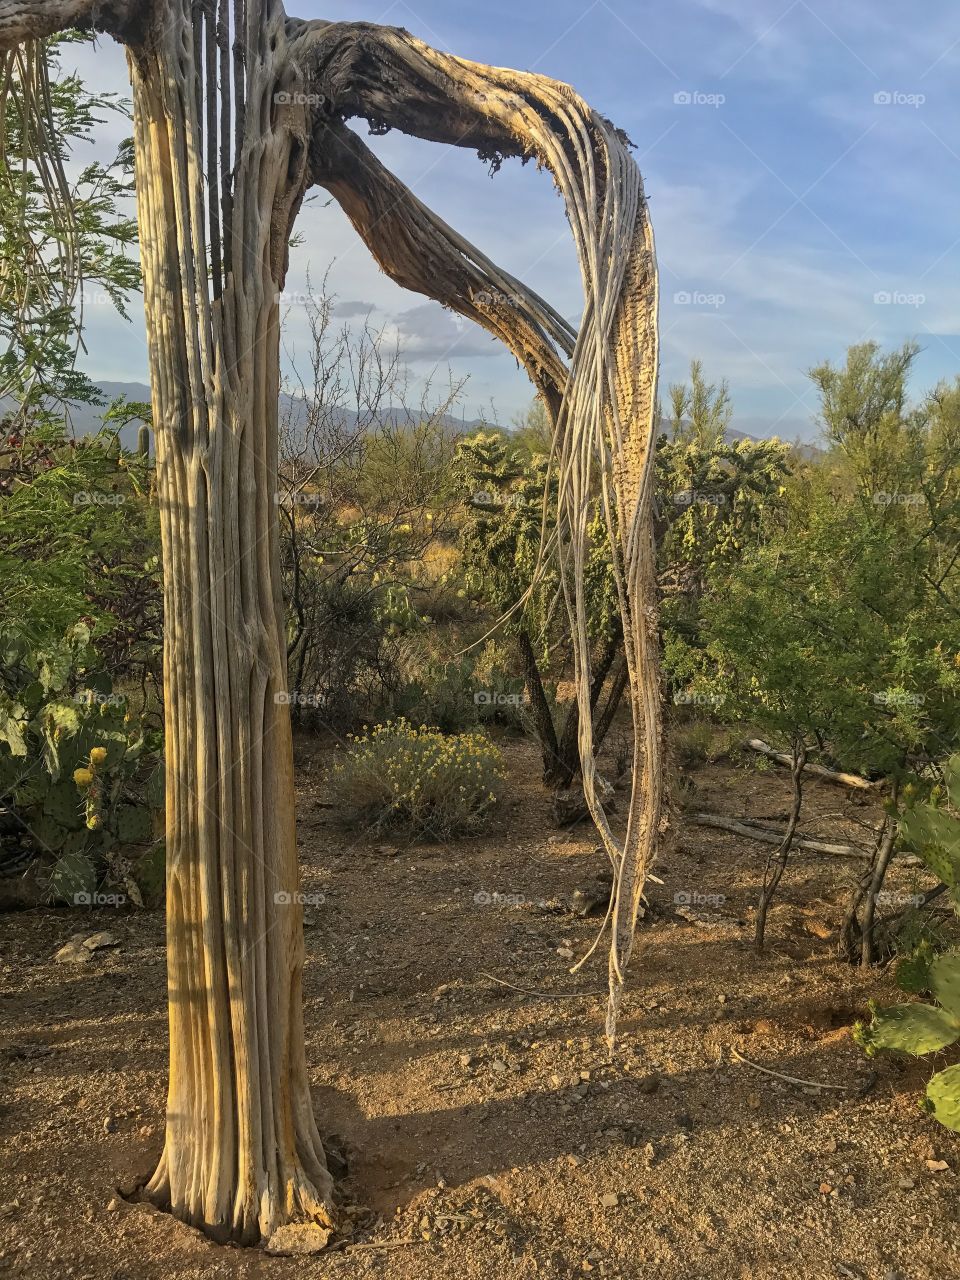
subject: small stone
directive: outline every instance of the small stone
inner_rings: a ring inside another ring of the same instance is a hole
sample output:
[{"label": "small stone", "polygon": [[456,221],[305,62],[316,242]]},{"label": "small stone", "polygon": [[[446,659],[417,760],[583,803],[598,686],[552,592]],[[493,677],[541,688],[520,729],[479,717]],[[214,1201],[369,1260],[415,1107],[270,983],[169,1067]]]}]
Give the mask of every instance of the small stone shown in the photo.
[{"label": "small stone", "polygon": [[319,1253],[325,1249],[333,1233],[332,1230],[313,1224],[301,1224],[286,1224],[276,1229],[266,1242],[265,1248],[267,1253],[276,1256],[301,1256]]},{"label": "small stone", "polygon": [[114,1133],[117,1129],[117,1122],[116,1118],[109,1114],[103,1119],[103,1129],[105,1133]]},{"label": "small stone", "polygon": [[84,940],[83,945],[88,951],[92,952],[103,949],[119,946],[119,941],[116,936],[108,931],[98,931],[88,937]]},{"label": "small stone", "polygon": [[656,1157],[656,1150],[654,1146],[650,1141],[643,1147],[643,1154],[648,1163],[653,1163]]},{"label": "small stone", "polygon": [[926,1167],[931,1171],[936,1172],[947,1171],[950,1167],[946,1161],[940,1159],[926,1159]]},{"label": "small stone", "polygon": [[118,1212],[120,1208],[120,1201],[115,1197],[110,1199],[106,1207],[108,1212]]},{"label": "small stone", "polygon": [[620,1198],[618,1193],[609,1192],[604,1194],[601,1198],[601,1205],[603,1208],[610,1209],[619,1207],[620,1202]]},{"label": "small stone", "polygon": [[396,846],[386,844],[377,847],[376,852],[385,857],[390,857],[397,856],[401,850]]},{"label": "small stone", "polygon": [[79,964],[88,963],[92,957],[92,951],[84,946],[85,934],[76,934],[71,937],[66,944],[57,951],[53,958],[55,963],[60,964],[75,963]]},{"label": "small stone", "polygon": [[915,1188],[916,1184],[915,1179],[905,1176],[898,1179],[898,1187],[902,1190],[911,1190]]},{"label": "small stone", "polygon": [[556,953],[557,955],[563,959],[573,959],[573,951],[568,947],[558,947]]},{"label": "small stone", "polygon": [[720,1004],[725,1004],[728,998],[725,994],[721,994],[717,996],[717,1002]]},{"label": "small stone", "polygon": [[490,1064],[492,1071],[499,1073],[507,1072],[507,1065],[502,1059],[494,1059]]},{"label": "small stone", "polygon": [[589,1081],[591,1078],[591,1072],[588,1070],[582,1070],[579,1074],[580,1080],[585,1081]]},{"label": "small stone", "polygon": [[567,1163],[573,1167],[580,1167],[584,1164],[582,1157],[576,1154],[570,1154],[567,1158]]},{"label": "small stone", "polygon": [[475,1059],[470,1053],[464,1053],[460,1055],[459,1060],[460,1066],[465,1069],[472,1068],[475,1064]]},{"label": "small stone", "polygon": [[827,1182],[821,1182],[818,1189],[820,1194],[826,1196],[834,1194],[835,1190],[831,1184]]}]

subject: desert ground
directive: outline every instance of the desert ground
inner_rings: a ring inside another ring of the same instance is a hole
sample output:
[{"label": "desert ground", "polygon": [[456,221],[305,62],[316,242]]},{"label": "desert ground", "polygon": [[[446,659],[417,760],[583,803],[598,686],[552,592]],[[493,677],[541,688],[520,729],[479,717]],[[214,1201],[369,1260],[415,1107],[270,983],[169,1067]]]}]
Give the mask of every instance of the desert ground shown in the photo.
[{"label": "desert ground", "polygon": [[[430,1280],[585,1276],[671,1280],[910,1280],[960,1275],[957,1139],[917,1108],[930,1064],[866,1058],[849,1034],[869,999],[899,999],[890,967],[863,973],[840,961],[833,935],[855,866],[845,859],[795,854],[768,926],[768,954],[758,959],[750,948],[754,906],[767,846],[694,824],[679,811],[638,936],[616,1057],[608,1063],[603,1031],[606,959],[603,945],[576,975],[568,970],[594,941],[601,919],[572,914],[569,897],[602,867],[590,828],[556,829],[529,743],[505,740],[512,790],[503,820],[480,837],[442,846],[344,830],[330,806],[323,777],[329,749],[306,737],[297,746],[299,836],[306,909],[305,1017],[316,1114],[339,1174],[343,1229],[324,1253],[298,1258],[221,1246],[137,1200],[137,1189],[161,1151],[165,1097],[166,1041],[164,929],[160,911],[34,909],[4,915],[0,936],[3,1088],[1,1117],[0,1273],[40,1280],[191,1280],[198,1277]],[[787,808],[790,782],[784,771],[722,762],[691,768],[684,788],[699,809],[775,820]],[[872,805],[826,781],[809,784],[805,831],[862,839]],[[89,952],[87,963],[56,963],[55,954],[74,934],[109,930],[118,945]],[[917,870],[894,870],[888,889],[915,891]]]}]

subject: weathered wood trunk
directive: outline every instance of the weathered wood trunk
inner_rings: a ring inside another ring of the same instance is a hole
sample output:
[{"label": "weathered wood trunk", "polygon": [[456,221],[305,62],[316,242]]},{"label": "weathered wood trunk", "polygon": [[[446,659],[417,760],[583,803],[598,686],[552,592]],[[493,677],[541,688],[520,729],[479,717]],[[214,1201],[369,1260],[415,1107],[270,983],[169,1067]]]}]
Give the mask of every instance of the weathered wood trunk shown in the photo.
[{"label": "weathered wood trunk", "polygon": [[[231,147],[230,97],[208,101],[203,86],[217,55],[211,20],[194,26],[189,6],[173,13],[149,49],[130,56],[135,118],[136,174],[162,526],[165,594],[165,690],[170,1075],[165,1150],[147,1191],[150,1198],[216,1238],[253,1242],[289,1220],[332,1221],[331,1185],[309,1098],[301,1014],[302,924],[297,889],[291,732],[287,705],[284,632],[279,584],[277,523],[278,295],[282,289],[290,224],[303,194],[303,111],[277,100],[277,59],[284,56],[282,10],[258,29],[237,34],[246,46],[232,183],[217,150]],[[242,129],[243,111],[255,127]]]},{"label": "weathered wood trunk", "polygon": [[[287,19],[276,0],[0,0],[0,51],[78,23],[108,30],[128,47],[134,95],[136,167],[165,570],[170,1089],[165,1150],[147,1191],[153,1200],[218,1238],[253,1242],[287,1221],[332,1222],[331,1185],[310,1104],[301,1021],[302,922],[297,900],[291,738],[288,711],[277,546],[278,303],[292,222],[308,180],[329,187],[387,273],[488,328],[518,356],[548,406],[555,433],[563,532],[558,545],[576,655],[579,751],[586,800],[611,861],[614,882],[607,1033],[612,1045],[645,875],[655,858],[662,821],[661,721],[652,522],[658,295],[655,249],[640,176],[622,135],[569,88],[541,76],[482,66],[432,49],[398,28]],[[580,332],[446,225],[379,163],[344,121],[356,117],[451,145],[470,147],[496,166],[509,155],[532,159],[550,169],[564,198],[581,265],[585,306]],[[598,787],[591,701],[592,668],[583,582],[587,524],[598,474],[614,557],[635,733],[634,784],[623,842],[611,831]]]}]

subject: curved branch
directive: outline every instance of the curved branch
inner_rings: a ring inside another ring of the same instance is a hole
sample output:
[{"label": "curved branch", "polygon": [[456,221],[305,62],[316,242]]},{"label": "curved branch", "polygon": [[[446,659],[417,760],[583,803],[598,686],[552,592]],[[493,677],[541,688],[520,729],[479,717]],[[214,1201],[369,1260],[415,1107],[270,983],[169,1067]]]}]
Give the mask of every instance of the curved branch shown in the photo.
[{"label": "curved branch", "polygon": [[[485,66],[438,52],[401,30],[356,23],[287,23],[293,53],[318,106],[318,125],[363,116],[377,132],[393,127],[425,139],[475,149],[496,168],[506,155],[532,159],[550,170],[564,200],[579,258],[584,292],[584,315],[561,398],[551,402],[559,483],[559,547],[564,591],[573,641],[577,697],[580,708],[579,745],[586,800],[611,861],[615,877],[607,1031],[611,1046],[645,877],[655,855],[660,832],[662,787],[661,710],[653,523],[653,455],[657,366],[657,282],[654,244],[639,172],[628,152],[626,138],[568,87],[542,76]],[[591,496],[599,479],[614,558],[635,727],[634,784],[625,839],[619,842],[610,828],[598,788],[590,694],[592,680],[585,580]],[[452,232],[410,198],[406,214],[433,219],[429,237],[410,246],[415,257],[432,262],[433,237],[446,238],[448,259]],[[452,294],[447,303],[470,315],[453,282],[424,289],[422,262],[409,275],[432,297],[440,287]],[[517,310],[523,322],[544,323],[526,298]],[[517,316],[507,316],[508,340]]]},{"label": "curved branch", "polygon": [[136,33],[144,28],[151,5],[145,0],[139,3],[134,0],[93,0],[0,0],[0,52],[9,50],[27,41],[43,38],[67,29],[93,29],[105,32],[128,44],[136,43]]},{"label": "curved branch", "polygon": [[316,129],[310,145],[310,178],[334,196],[385,273],[401,286],[430,297],[479,324],[505,343],[525,368],[537,388],[558,411],[568,372],[555,347],[571,355],[577,337],[571,326],[537,295],[496,265],[440,219],[385,167],[355,133],[342,124],[333,121]]}]

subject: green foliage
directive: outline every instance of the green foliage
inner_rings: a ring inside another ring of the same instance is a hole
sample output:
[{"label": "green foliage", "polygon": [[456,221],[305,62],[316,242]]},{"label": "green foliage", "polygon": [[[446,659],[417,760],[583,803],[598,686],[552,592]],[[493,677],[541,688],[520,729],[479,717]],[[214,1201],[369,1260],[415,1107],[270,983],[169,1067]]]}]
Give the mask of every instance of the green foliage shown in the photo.
[{"label": "green foliage", "polygon": [[[850,468],[854,449],[789,478],[777,506],[762,522],[762,538],[732,563],[715,565],[706,576],[698,633],[690,642],[681,635],[668,636],[665,661],[675,683],[723,700],[723,714],[753,725],[775,739],[802,741],[842,766],[874,776],[891,776],[904,769],[907,758],[935,761],[956,745],[960,718],[960,611],[954,605],[960,583],[954,565],[960,553],[960,526],[954,517],[955,496],[940,480],[955,465],[941,450],[931,417],[920,434],[931,507],[887,502],[891,489],[882,490],[880,503]],[[901,428],[915,445],[915,422]]]},{"label": "green foliage", "polygon": [[152,817],[146,794],[146,781],[157,771],[160,737],[126,709],[126,700],[113,692],[112,681],[100,667],[87,625],[79,624],[57,645],[41,651],[28,646],[21,639],[0,635],[0,803],[16,815],[26,841],[51,862],[50,891],[53,898],[82,901],[74,895],[90,894],[108,866],[120,856],[126,846],[147,844],[152,838]]},{"label": "green foliage", "polygon": [[[555,563],[551,556],[540,556],[544,534],[548,539],[556,530],[557,480],[546,453],[530,452],[530,433],[521,443],[498,431],[480,431],[459,441],[454,468],[464,511],[459,540],[462,576],[470,598],[486,605],[493,620],[502,619],[506,635],[526,630],[544,655],[566,635],[567,619],[560,606],[560,583]],[[606,638],[616,626],[619,615],[606,524],[598,498],[589,529],[585,581],[590,639]]]},{"label": "green foliage", "polygon": [[452,522],[452,460],[455,444],[446,414],[455,400],[456,388],[438,402],[405,409],[405,376],[396,351],[391,351],[382,335],[369,328],[334,330],[331,321],[334,298],[317,294],[305,307],[311,338],[309,365],[281,430],[280,490],[277,497],[280,518],[281,565],[288,608],[288,661],[290,688],[299,698],[293,709],[297,721],[343,729],[378,715],[410,675],[409,652],[438,620],[453,621],[468,608],[444,580],[448,564],[454,557]]},{"label": "green foliage", "polygon": [[943,766],[943,786],[936,788],[930,800],[912,805],[903,812],[900,821],[901,837],[905,845],[917,853],[928,867],[947,887],[956,909],[960,909],[960,817],[957,812],[960,808],[960,753],[956,753]]},{"label": "green foliage", "polygon": [[[870,1056],[882,1051],[894,1051],[919,1056],[944,1049],[960,1040],[960,951],[953,950],[937,955],[926,968],[926,986],[936,999],[937,1004],[911,1003],[881,1008],[872,1003],[870,1024],[857,1023],[854,1029],[854,1037]],[[926,1108],[946,1127],[960,1131],[960,1069],[952,1067],[931,1077],[926,1090]],[[919,973],[910,975],[920,982]]]},{"label": "green foliage", "polygon": [[[0,161],[0,259],[4,264],[0,303],[0,393],[35,408],[59,401],[100,402],[96,388],[74,365],[80,341],[81,303],[109,302],[124,316],[127,293],[140,287],[140,270],[130,252],[136,241],[136,219],[123,205],[133,190],[131,144],[126,141],[110,166],[94,162],[75,170],[78,146],[93,141],[108,112],[129,115],[127,104],[110,94],[90,94],[76,76],[61,73],[60,60],[64,49],[81,36],[57,36],[16,52],[12,65],[12,89],[2,98],[4,148]],[[68,166],[76,175],[68,179]]]},{"label": "green foliage", "polygon": [[778,440],[726,440],[732,412],[727,385],[706,383],[699,360],[691,363],[691,383],[670,386],[671,414],[668,431],[660,436],[657,445],[657,484],[661,528],[658,540],[660,585],[663,595],[662,622],[665,643],[697,644],[702,628],[698,605],[710,577],[738,560],[745,551],[757,543],[764,514],[778,499],[789,468],[789,449]]},{"label": "green foliage", "polygon": [[525,724],[523,680],[509,674],[505,667],[484,660],[484,654],[472,653],[445,661],[432,657],[419,657],[414,664],[415,674],[386,699],[386,707],[392,719],[420,719],[446,733],[457,733],[481,724],[497,722],[519,728]]},{"label": "green foliage", "polygon": [[354,740],[331,772],[331,783],[345,819],[353,825],[375,830],[395,827],[410,828],[427,839],[444,840],[480,830],[501,800],[504,776],[502,759],[496,748],[479,733],[447,737],[432,729],[414,726],[402,719],[378,726],[370,733]]},{"label": "green foliage", "polygon": [[707,762],[713,763],[730,755],[737,745],[737,736],[707,719],[697,717],[675,725],[671,733],[671,741],[674,757],[679,765],[686,767],[701,765]]},{"label": "green foliage", "polygon": [[117,449],[109,432],[75,441],[65,438],[63,424],[30,420],[11,433],[5,449],[0,444],[0,578],[5,586],[0,601],[0,633],[17,635],[42,650],[58,653],[57,639],[84,619],[96,638],[104,662],[116,675],[158,674],[161,612],[159,515],[151,494],[152,473],[147,459]]}]

